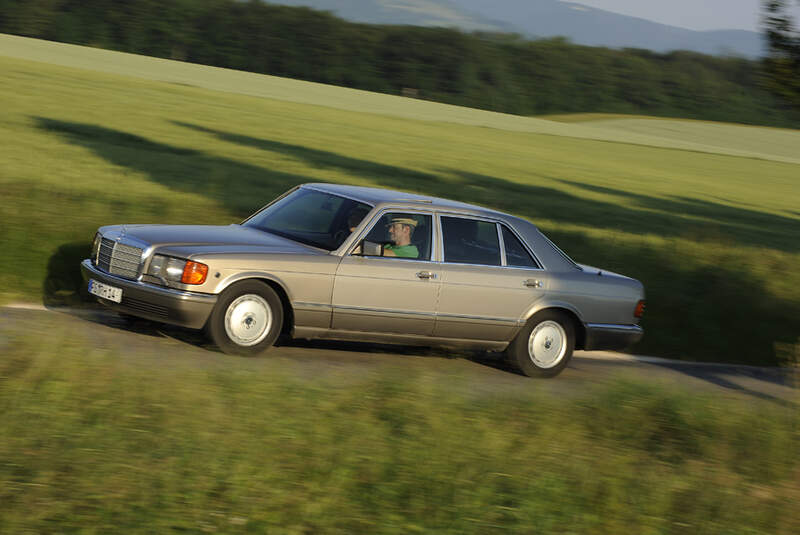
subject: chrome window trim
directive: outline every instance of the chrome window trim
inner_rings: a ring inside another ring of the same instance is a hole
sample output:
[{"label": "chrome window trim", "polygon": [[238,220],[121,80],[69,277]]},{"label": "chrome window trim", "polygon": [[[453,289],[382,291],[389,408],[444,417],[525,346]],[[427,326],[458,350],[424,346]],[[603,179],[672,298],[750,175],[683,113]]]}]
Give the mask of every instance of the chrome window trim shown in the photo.
[{"label": "chrome window trim", "polygon": [[372,221],[360,232],[358,236],[347,250],[344,256],[353,256],[352,252],[357,246],[372,230],[386,213],[396,212],[403,213],[424,215],[431,217],[431,236],[430,259],[424,259],[403,257],[381,256],[370,256],[358,255],[364,258],[375,259],[402,260],[429,263],[436,263],[434,259],[437,254],[438,245],[437,234],[435,230],[436,225],[434,212],[429,210],[413,209],[405,209],[397,207],[384,207],[374,215]]},{"label": "chrome window trim", "polygon": [[440,218],[454,216],[469,219],[476,219],[502,225],[511,228],[501,221],[486,217],[449,212],[444,212],[436,211],[438,243],[441,245],[437,252],[438,259],[434,262],[441,265],[461,266],[502,269],[507,269],[537,271],[542,272],[547,271],[542,267],[542,263],[538,259],[531,251],[523,239],[521,239],[518,233],[512,230],[514,234],[523,244],[526,249],[532,256],[537,263],[539,267],[510,266],[504,265],[498,266],[496,265],[444,262],[443,237]]},{"label": "chrome window trim", "polygon": [[[493,218],[459,213],[436,211],[437,225],[440,238],[439,242],[441,246],[439,250],[439,263],[446,265],[485,267],[511,269],[519,269],[539,271],[546,271],[536,255],[531,250],[527,244],[513,228],[501,221]],[[492,223],[500,226],[498,229],[498,237],[501,248],[501,265],[464,263],[456,262],[446,262],[444,258],[443,244],[444,240],[441,224],[441,217],[456,217],[464,219],[470,219]],[[537,266],[533,267],[519,266],[508,266],[505,253],[504,242],[501,235],[502,231],[501,227],[507,227],[522,244],[525,249],[531,256]]]},{"label": "chrome window trim", "polygon": [[[438,225],[441,235],[441,243],[440,256],[442,264],[451,265],[462,265],[488,267],[492,267],[496,268],[501,267],[505,267],[502,262],[503,258],[503,252],[501,248],[500,252],[501,258],[501,265],[487,264],[479,264],[465,263],[447,262],[445,259],[443,244],[444,244],[444,239],[441,221],[441,217],[449,217],[473,220],[496,224],[500,221],[492,218],[479,216],[473,216],[466,214],[446,212],[437,212]],[[499,246],[502,242],[500,240],[498,244]]]},{"label": "chrome window trim", "polygon": [[421,260],[413,258],[405,257],[379,256],[348,255],[357,258],[362,258],[372,260],[402,260],[408,262],[416,262],[422,264],[428,264],[436,266],[440,266],[442,264],[440,262],[436,262],[429,260]]},{"label": "chrome window trim", "polygon": [[515,266],[506,266],[496,265],[478,264],[460,263],[450,262],[434,262],[435,264],[443,266],[458,266],[473,267],[488,268],[508,270],[517,270],[540,271],[544,271],[543,269]]},{"label": "chrome window trim", "polygon": [[502,228],[500,223],[496,221],[496,229],[498,236],[498,241],[500,249],[501,257],[501,266],[507,266],[507,257],[506,253],[504,240],[502,234]]},{"label": "chrome window trim", "polygon": [[[411,213],[433,216],[433,221],[431,252],[431,260],[425,260],[396,257],[365,256],[364,258],[378,259],[382,258],[393,260],[402,259],[436,264],[441,266],[445,265],[478,267],[487,268],[485,267],[519,270],[537,271],[541,272],[546,271],[542,263],[526,242],[513,227],[500,220],[489,217],[438,210],[431,211],[415,208],[406,209],[402,207],[390,207],[384,207],[374,216],[372,221],[359,234],[352,244],[346,250],[343,256],[352,256],[352,252],[360,241],[369,233],[385,213],[393,211],[401,211],[405,213]],[[498,233],[502,234],[502,227],[506,228],[518,239],[537,265],[532,267],[507,265],[507,260],[502,259],[505,255],[504,242],[501,236],[498,236],[501,247],[501,257],[502,265],[479,264],[448,262],[444,262],[443,237],[441,222],[441,217],[454,217],[488,222],[500,226]]]}]

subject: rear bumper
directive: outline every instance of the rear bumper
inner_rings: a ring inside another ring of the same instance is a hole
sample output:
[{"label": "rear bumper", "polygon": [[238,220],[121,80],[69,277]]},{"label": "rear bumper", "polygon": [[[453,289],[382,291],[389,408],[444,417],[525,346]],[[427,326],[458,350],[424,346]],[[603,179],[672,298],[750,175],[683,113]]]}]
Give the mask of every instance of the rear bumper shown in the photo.
[{"label": "rear bumper", "polygon": [[100,298],[96,299],[102,304],[120,312],[155,321],[199,329],[204,326],[217,300],[218,295],[203,294],[166,288],[142,282],[125,279],[100,271],[92,265],[90,260],[86,259],[81,264],[82,275],[85,282],[91,279],[122,289],[122,302],[118,303]]},{"label": "rear bumper", "polygon": [[622,350],[640,341],[643,336],[644,332],[640,326],[636,325],[596,324],[585,324],[586,330],[585,350]]}]

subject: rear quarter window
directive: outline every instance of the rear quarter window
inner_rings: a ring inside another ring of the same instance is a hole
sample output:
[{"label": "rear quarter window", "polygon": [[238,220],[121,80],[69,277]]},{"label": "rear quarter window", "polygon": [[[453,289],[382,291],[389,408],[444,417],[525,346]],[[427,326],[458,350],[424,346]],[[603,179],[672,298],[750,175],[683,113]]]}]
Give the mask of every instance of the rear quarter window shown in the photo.
[{"label": "rear quarter window", "polygon": [[513,267],[538,268],[540,267],[513,232],[509,230],[506,226],[501,225],[506,256],[506,265]]}]

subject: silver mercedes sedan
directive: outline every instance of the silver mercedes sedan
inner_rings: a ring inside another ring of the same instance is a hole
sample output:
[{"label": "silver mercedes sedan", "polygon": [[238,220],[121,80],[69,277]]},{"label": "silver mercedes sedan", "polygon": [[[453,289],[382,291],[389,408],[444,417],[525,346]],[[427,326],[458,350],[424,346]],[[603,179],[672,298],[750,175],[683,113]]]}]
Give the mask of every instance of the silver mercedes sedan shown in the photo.
[{"label": "silver mercedes sedan", "polygon": [[553,377],[567,366],[574,349],[622,349],[640,340],[644,331],[637,325],[644,311],[644,285],[634,279],[574,262],[531,223],[517,217],[470,204],[389,190],[328,184],[304,184],[287,192],[241,223],[227,226],[119,225],[101,227],[95,236],[91,256],[80,265],[89,291],[103,304],[122,313],[196,329],[204,328],[215,344],[226,353],[253,355],[270,348],[280,335],[309,339],[316,338],[477,348],[504,352],[510,362],[525,375]]}]

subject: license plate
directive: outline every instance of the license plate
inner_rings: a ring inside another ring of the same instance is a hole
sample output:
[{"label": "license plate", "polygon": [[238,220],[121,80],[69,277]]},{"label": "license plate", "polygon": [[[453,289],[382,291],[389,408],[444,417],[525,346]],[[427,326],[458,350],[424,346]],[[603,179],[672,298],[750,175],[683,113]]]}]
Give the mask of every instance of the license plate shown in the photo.
[{"label": "license plate", "polygon": [[88,285],[88,291],[92,294],[105,299],[113,301],[117,303],[121,303],[122,297],[122,289],[105,284],[92,279],[90,279]]}]

